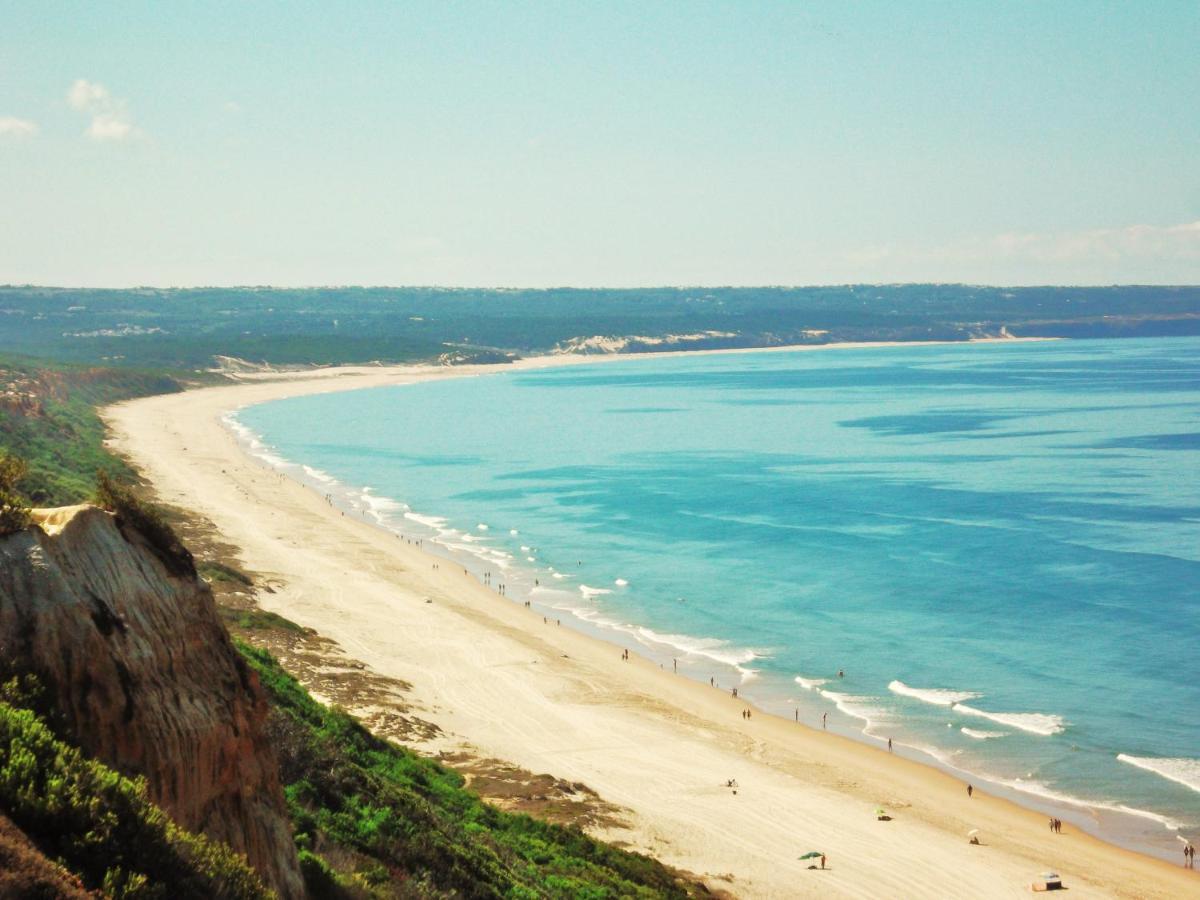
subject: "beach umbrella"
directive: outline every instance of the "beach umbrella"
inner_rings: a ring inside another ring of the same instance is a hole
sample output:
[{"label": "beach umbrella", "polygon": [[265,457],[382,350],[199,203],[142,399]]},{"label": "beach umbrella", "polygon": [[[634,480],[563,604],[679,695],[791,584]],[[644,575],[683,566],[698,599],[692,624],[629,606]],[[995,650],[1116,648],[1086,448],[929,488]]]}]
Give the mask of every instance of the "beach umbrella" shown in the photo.
[{"label": "beach umbrella", "polygon": [[799,857],[799,859],[803,860],[807,859],[818,858],[824,855],[821,851],[811,851]]},{"label": "beach umbrella", "polygon": [[975,828],[968,831],[968,837],[972,837],[979,834],[979,829]]},{"label": "beach umbrella", "polygon": [[876,815],[881,815],[885,814],[886,811],[882,808],[881,807],[877,807],[875,811]]}]

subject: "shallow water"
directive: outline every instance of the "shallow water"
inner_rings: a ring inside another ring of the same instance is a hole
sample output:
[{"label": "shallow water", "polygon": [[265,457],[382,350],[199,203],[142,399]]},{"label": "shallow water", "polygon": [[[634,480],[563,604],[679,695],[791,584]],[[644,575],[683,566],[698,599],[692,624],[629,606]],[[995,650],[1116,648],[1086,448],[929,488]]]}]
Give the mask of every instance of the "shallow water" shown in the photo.
[{"label": "shallow water", "polygon": [[[1200,838],[1200,338],[868,349],[674,357],[522,372],[285,400],[241,410],[238,421],[261,438],[258,449],[310,467],[302,477],[381,522],[506,583],[509,598],[533,602],[704,681],[711,677],[783,715],[818,724],[826,711],[832,727],[896,745],[1032,797],[1074,799],[1069,815],[1114,840],[1174,857],[1179,843],[1167,824]],[[1125,806],[1150,815],[1118,815]]]}]

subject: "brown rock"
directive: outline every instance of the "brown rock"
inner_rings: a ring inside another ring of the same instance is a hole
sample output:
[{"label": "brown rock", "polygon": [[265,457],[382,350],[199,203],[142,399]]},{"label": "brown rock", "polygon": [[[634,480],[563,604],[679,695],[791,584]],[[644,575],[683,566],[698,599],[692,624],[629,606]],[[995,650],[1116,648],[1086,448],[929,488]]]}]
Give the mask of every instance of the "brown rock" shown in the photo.
[{"label": "brown rock", "polygon": [[210,590],[194,573],[173,576],[136,531],[119,527],[112,515],[90,505],[34,512],[34,526],[0,541],[0,656],[40,676],[82,750],[126,774],[146,776],[151,797],[184,827],[223,841],[246,855],[250,863],[283,898],[303,897],[303,888],[279,780],[277,760],[265,736],[266,701],[258,681],[235,650],[217,612]]}]

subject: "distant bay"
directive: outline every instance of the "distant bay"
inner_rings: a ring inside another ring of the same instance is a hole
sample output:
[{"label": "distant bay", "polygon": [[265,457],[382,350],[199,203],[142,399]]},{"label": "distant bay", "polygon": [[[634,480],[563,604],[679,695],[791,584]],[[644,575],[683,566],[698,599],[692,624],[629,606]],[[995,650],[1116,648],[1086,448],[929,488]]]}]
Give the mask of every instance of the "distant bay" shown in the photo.
[{"label": "distant bay", "polygon": [[236,424],[256,449],[345,504],[506,586],[508,594],[707,682],[711,678],[782,715],[837,728],[1003,786],[1028,802],[1055,804],[1103,836],[1174,858],[1176,829],[1200,838],[1200,337],[853,349],[635,359],[283,400],[239,411]]}]

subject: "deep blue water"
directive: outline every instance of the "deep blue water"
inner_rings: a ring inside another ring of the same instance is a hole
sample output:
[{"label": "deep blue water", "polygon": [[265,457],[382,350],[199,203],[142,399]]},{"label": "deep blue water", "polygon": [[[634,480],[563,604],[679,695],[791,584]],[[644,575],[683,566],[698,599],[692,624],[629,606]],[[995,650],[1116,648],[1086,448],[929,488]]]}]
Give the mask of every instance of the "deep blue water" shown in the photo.
[{"label": "deep blue water", "polygon": [[305,477],[376,519],[508,584],[508,597],[538,605],[706,682],[710,677],[775,711],[861,735],[1019,790],[1027,801],[1062,795],[1091,805],[1068,807],[1068,816],[1120,841],[1174,856],[1179,843],[1158,819],[1115,815],[1120,806],[1149,812],[1200,836],[1200,338],[868,349],[636,359],[286,400],[246,409],[237,418],[283,458],[313,467]]}]

